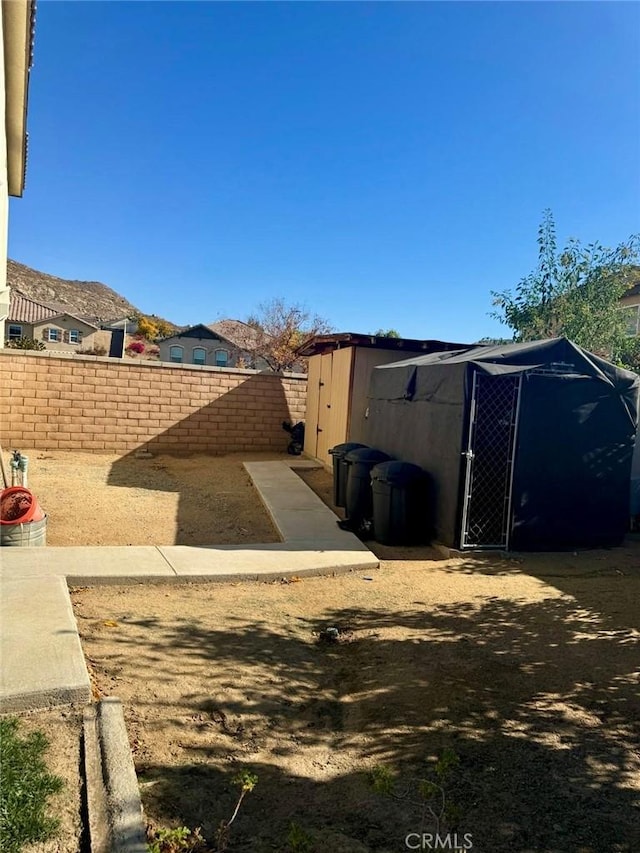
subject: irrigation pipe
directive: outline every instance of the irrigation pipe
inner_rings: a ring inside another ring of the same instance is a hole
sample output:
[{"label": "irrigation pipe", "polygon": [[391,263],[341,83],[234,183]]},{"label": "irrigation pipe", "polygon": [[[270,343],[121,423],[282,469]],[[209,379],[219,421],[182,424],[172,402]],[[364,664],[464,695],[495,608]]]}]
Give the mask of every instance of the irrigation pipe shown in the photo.
[{"label": "irrigation pipe", "polygon": [[0,446],[0,465],[4,486],[4,488],[8,488],[8,482],[6,470],[5,466],[3,452],[1,444]]}]

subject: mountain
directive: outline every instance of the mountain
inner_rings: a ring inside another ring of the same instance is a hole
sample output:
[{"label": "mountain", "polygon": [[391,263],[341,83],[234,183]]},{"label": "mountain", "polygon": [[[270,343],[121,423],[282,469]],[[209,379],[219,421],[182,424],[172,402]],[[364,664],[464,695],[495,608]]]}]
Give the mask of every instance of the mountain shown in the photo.
[{"label": "mountain", "polygon": [[[33,299],[90,319],[94,322],[101,323],[123,318],[135,313],[143,313],[130,302],[110,287],[99,282],[70,280],[63,279],[31,268],[18,262],[9,259],[7,263],[7,280],[9,285]],[[170,327],[175,327],[174,323],[169,323]]]}]

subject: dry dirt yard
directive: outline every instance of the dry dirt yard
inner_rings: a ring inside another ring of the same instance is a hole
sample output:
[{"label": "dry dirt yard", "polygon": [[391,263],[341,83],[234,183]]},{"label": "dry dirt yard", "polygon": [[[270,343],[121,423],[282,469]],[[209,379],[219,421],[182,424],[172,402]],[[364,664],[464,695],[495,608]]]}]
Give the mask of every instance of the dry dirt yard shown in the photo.
[{"label": "dry dirt yard", "polygon": [[[290,582],[118,587],[74,590],[74,607],[97,694],[121,697],[147,816],[152,825],[200,827],[210,841],[221,819],[231,816],[237,794],[230,781],[244,767],[258,775],[258,785],[246,798],[232,832],[229,853],[265,853],[307,850],[316,853],[401,853],[408,833],[421,832],[421,807],[372,793],[365,773],[378,764],[398,773],[401,788],[415,791],[415,780],[431,776],[434,759],[449,747],[460,761],[447,790],[447,801],[460,815],[448,828],[473,835],[473,853],[636,853],[640,848],[640,702],[638,684],[640,593],[640,541],[619,549],[586,553],[428,560],[420,549],[389,552],[379,571]],[[313,846],[291,846],[286,839],[293,821],[313,839]],[[340,629],[338,643],[320,642],[320,633],[331,626]]]},{"label": "dry dirt yard", "polygon": [[125,456],[56,451],[29,453],[29,486],[47,514],[47,544],[52,546],[113,545],[168,545],[179,544],[196,546],[277,542],[279,538],[248,475],[242,466],[242,461],[292,459],[284,454],[241,454],[218,457],[201,455],[184,457],[160,455],[141,460],[132,454]]}]

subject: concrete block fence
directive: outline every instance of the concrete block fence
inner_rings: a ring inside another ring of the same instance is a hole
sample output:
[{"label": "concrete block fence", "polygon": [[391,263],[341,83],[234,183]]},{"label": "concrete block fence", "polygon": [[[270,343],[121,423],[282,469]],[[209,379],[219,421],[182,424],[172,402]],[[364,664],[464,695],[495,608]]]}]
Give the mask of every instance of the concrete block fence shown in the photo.
[{"label": "concrete block fence", "polygon": [[0,348],[0,441],[5,449],[74,450],[125,453],[142,447],[155,452],[223,453],[253,451],[285,451],[289,437],[281,428],[282,420],[303,421],[305,414],[307,377],[299,374],[278,375],[254,371],[93,357],[65,356]]}]

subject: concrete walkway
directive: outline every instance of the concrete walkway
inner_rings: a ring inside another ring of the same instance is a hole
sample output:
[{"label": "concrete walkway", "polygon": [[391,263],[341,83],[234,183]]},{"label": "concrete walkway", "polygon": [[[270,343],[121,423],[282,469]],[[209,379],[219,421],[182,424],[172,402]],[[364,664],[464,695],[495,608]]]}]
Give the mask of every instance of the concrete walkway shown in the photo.
[{"label": "concrete walkway", "polygon": [[172,546],[0,548],[0,571],[2,618],[0,625],[0,712],[25,710],[90,700],[90,686],[67,586],[155,582],[270,580],[288,576],[314,575],[355,570],[368,571],[378,567],[379,561],[353,534],[338,528],[335,516],[291,468],[317,467],[316,463],[295,459],[287,462],[245,462],[245,467],[284,542],[264,545],[211,547]]}]

